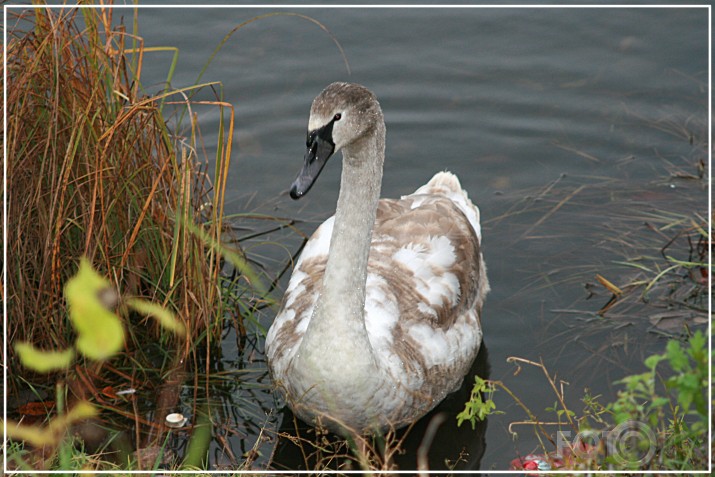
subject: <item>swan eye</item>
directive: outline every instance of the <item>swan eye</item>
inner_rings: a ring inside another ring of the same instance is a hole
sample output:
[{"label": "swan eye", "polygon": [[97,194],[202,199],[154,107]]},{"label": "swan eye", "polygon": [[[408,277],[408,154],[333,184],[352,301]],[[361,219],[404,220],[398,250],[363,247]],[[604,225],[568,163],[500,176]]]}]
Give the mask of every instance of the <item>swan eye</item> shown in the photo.
[{"label": "swan eye", "polygon": [[341,113],[336,113],[334,117],[334,121],[336,121],[340,120],[342,116]]}]

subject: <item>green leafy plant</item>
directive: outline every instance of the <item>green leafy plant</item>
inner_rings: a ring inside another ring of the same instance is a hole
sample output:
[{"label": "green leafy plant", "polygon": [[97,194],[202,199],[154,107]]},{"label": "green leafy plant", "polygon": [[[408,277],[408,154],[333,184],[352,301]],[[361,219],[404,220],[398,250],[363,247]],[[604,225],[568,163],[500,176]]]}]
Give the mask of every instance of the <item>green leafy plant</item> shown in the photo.
[{"label": "green leafy plant", "polygon": [[705,419],[707,415],[708,408],[705,391],[708,384],[708,354],[706,337],[701,331],[697,331],[689,340],[687,349],[683,349],[680,341],[672,340],[668,342],[665,355],[670,366],[675,374],[667,379],[666,384],[668,388],[677,390],[677,398],[682,412],[687,414],[691,412],[691,405],[693,405],[695,414]]},{"label": "green leafy plant", "polygon": [[[616,382],[625,385],[625,389],[619,392],[617,400],[609,406],[617,424],[629,419],[642,419],[655,426],[662,418],[664,410],[667,406],[674,410],[676,409],[669,396],[660,394],[656,388],[660,378],[666,389],[675,391],[678,412],[684,415],[693,415],[701,419],[706,419],[707,409],[705,393],[708,375],[706,341],[702,331],[697,331],[691,338],[685,350],[679,340],[668,340],[665,353],[652,355],[643,362],[649,370],[645,373],[628,376]],[[663,381],[657,372],[657,367],[662,362],[669,364],[667,371],[670,375]]]},{"label": "green leafy plant", "polygon": [[475,429],[477,421],[483,421],[490,415],[500,413],[502,411],[496,411],[496,406],[492,398],[496,388],[493,383],[478,376],[475,376],[475,382],[471,392],[470,399],[465,404],[465,409],[457,415],[457,425],[461,426],[465,421],[469,421],[473,429]]},{"label": "green leafy plant", "polygon": [[645,373],[628,376],[617,382],[624,385],[626,389],[619,391],[617,400],[606,406],[613,414],[616,425],[629,421],[645,422],[657,435],[657,468],[687,470],[697,469],[707,461],[704,456],[707,439],[707,405],[706,392],[708,384],[708,364],[707,341],[702,331],[696,331],[685,346],[678,340],[669,340],[664,353],[650,356],[644,362],[648,369]]},{"label": "green leafy plant", "polygon": [[[543,363],[512,357],[507,360],[518,366],[517,375],[521,369],[520,362],[540,368],[559,401],[544,410],[550,415],[556,415],[556,420],[540,419],[501,381],[491,381],[476,377],[470,398],[465,404],[465,409],[457,416],[458,426],[467,420],[475,427],[477,421],[499,412],[492,398],[497,388],[504,390],[528,414],[528,420],[511,422],[509,429],[516,438],[516,433],[511,428],[517,425],[531,425],[541,443],[543,454],[537,456],[554,468],[585,469],[609,469],[696,470],[707,467],[707,428],[708,410],[706,394],[708,383],[708,356],[706,335],[701,331],[696,331],[685,344],[677,339],[668,340],[664,353],[651,355],[643,361],[647,372],[627,376],[613,383],[623,387],[612,402],[602,403],[602,396],[594,396],[587,390],[581,400],[585,407],[579,414],[568,407],[562,390],[559,391],[554,378],[547,371]],[[556,426],[561,434],[563,426],[569,430],[563,436],[598,436],[593,443],[575,439],[575,443],[568,441],[568,447],[551,450],[549,445],[558,446],[545,426]]]},{"label": "green leafy plant", "polygon": [[[117,302],[109,282],[95,271],[87,259],[83,257],[80,262],[78,272],[65,284],[64,291],[70,319],[77,333],[76,348],[83,356],[96,361],[105,361],[120,351],[124,344],[125,334],[121,319],[109,308]],[[77,422],[96,416],[98,412],[95,406],[86,401],[80,401],[66,412],[50,420],[48,425],[44,427],[23,424],[7,421],[8,437],[31,444],[36,447],[48,446],[53,448],[59,447],[60,457],[66,454],[65,436],[70,426]],[[73,348],[61,351],[48,351],[40,350],[25,342],[17,342],[15,349],[23,365],[39,373],[47,373],[69,367],[76,356]],[[178,334],[185,333],[185,328],[170,312],[155,304],[137,299],[130,299],[130,306],[136,310],[147,315],[156,316],[162,326]],[[64,401],[62,384],[58,384],[57,390],[58,402]]]},{"label": "green leafy plant", "polygon": [[[77,274],[68,281],[64,288],[70,319],[77,333],[76,348],[84,356],[93,360],[102,361],[111,357],[123,348],[125,334],[121,319],[110,308],[116,300],[115,293],[111,288],[109,281],[99,275],[92,267],[88,260],[82,257]],[[48,372],[69,367],[75,355],[73,349],[58,351],[42,351],[26,342],[17,342],[14,347],[23,365],[37,372]],[[180,335],[186,334],[185,327],[171,312],[156,304],[136,298],[131,298],[127,300],[129,306],[139,313],[156,318],[162,327]]]},{"label": "green leafy plant", "polygon": [[124,328],[120,319],[109,307],[110,303],[102,302],[102,292],[109,289],[112,294],[110,282],[96,272],[86,258],[82,256],[77,274],[67,282],[64,288],[64,294],[68,306],[70,319],[78,335],[76,345],[78,350],[87,357],[96,360],[104,360],[109,358],[119,351],[124,344]]}]

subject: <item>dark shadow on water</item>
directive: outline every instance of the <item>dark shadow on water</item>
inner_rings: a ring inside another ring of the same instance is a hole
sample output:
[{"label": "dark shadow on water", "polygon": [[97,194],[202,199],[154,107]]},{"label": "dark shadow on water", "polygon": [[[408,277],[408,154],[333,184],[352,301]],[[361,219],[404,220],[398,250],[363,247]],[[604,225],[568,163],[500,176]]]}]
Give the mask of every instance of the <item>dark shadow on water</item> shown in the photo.
[{"label": "dark shadow on water", "polygon": [[[397,431],[393,443],[402,440],[401,451],[392,456],[392,464],[402,470],[418,469],[419,450],[433,420],[437,425],[441,420],[426,454],[429,470],[478,470],[486,445],[485,438],[487,421],[477,422],[475,430],[467,421],[458,428],[456,417],[469,399],[474,382],[474,375],[487,379],[490,371],[487,347],[483,344],[475,360],[460,389],[449,395],[434,409],[411,427]],[[322,468],[339,468],[343,471],[346,462],[351,459],[349,450],[344,446],[334,445],[335,455],[326,455],[325,449],[331,448],[330,444],[338,443],[345,440],[334,434],[316,434],[315,430],[295,417],[288,407],[283,408],[283,420],[280,430],[280,435],[272,457],[272,469],[308,470]],[[360,469],[354,462],[352,468]],[[323,452],[315,452],[319,447]]]}]

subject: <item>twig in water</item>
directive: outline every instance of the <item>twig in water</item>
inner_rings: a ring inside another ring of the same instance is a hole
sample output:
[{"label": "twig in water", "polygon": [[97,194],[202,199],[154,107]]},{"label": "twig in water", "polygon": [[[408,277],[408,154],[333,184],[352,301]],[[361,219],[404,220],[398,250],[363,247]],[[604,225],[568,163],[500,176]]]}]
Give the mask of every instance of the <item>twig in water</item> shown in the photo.
[{"label": "twig in water", "polygon": [[527,237],[531,232],[542,224],[546,220],[550,217],[556,212],[567,202],[580,192],[587,186],[581,185],[565,197],[528,229],[519,237],[518,241],[521,241]]},{"label": "twig in water", "polygon": [[426,476],[429,469],[428,456],[428,452],[436,433],[438,429],[446,419],[444,414],[441,413],[434,416],[430,422],[423,438],[417,450],[417,459],[418,469],[420,477]]}]

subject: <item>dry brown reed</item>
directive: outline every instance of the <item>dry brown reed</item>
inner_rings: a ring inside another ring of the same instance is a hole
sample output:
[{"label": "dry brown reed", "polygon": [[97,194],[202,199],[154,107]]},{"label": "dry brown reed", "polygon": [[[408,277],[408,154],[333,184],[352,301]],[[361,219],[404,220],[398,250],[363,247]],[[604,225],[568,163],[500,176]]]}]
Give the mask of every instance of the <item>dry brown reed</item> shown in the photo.
[{"label": "dry brown reed", "polygon": [[[141,367],[151,367],[145,350],[147,341],[160,339],[171,351],[161,362],[159,375],[170,376],[165,382],[175,382],[186,365],[197,362],[197,341],[209,342],[220,337],[224,315],[220,283],[221,259],[214,245],[221,244],[223,205],[233,132],[233,107],[220,101],[192,102],[186,98],[206,85],[198,85],[179,91],[165,90],[149,97],[140,89],[142,66],[149,52],[136,32],[129,33],[111,9],[62,9],[40,8],[9,12],[7,55],[7,254],[8,343],[21,339],[44,349],[66,349],[74,341],[61,291],[67,278],[75,273],[80,256],[87,256],[99,271],[110,279],[121,296],[145,297],[173,311],[189,332],[186,339],[173,337],[145,319],[124,313],[129,334],[123,356],[136,370],[122,372],[118,363],[90,367],[80,364],[66,374],[72,392],[110,406],[98,389],[108,383],[134,387],[150,386]],[[213,185],[209,179],[206,162],[197,156],[201,132],[192,109],[206,106],[218,109],[221,120]],[[16,362],[11,346],[4,362],[9,363],[11,376],[29,378]],[[145,426],[144,415],[135,409],[115,409],[134,421],[138,428]],[[159,393],[158,406],[169,409],[179,398],[175,392]],[[171,131],[167,126],[167,107],[175,108]],[[13,393],[18,383],[12,379],[7,392]]]}]

